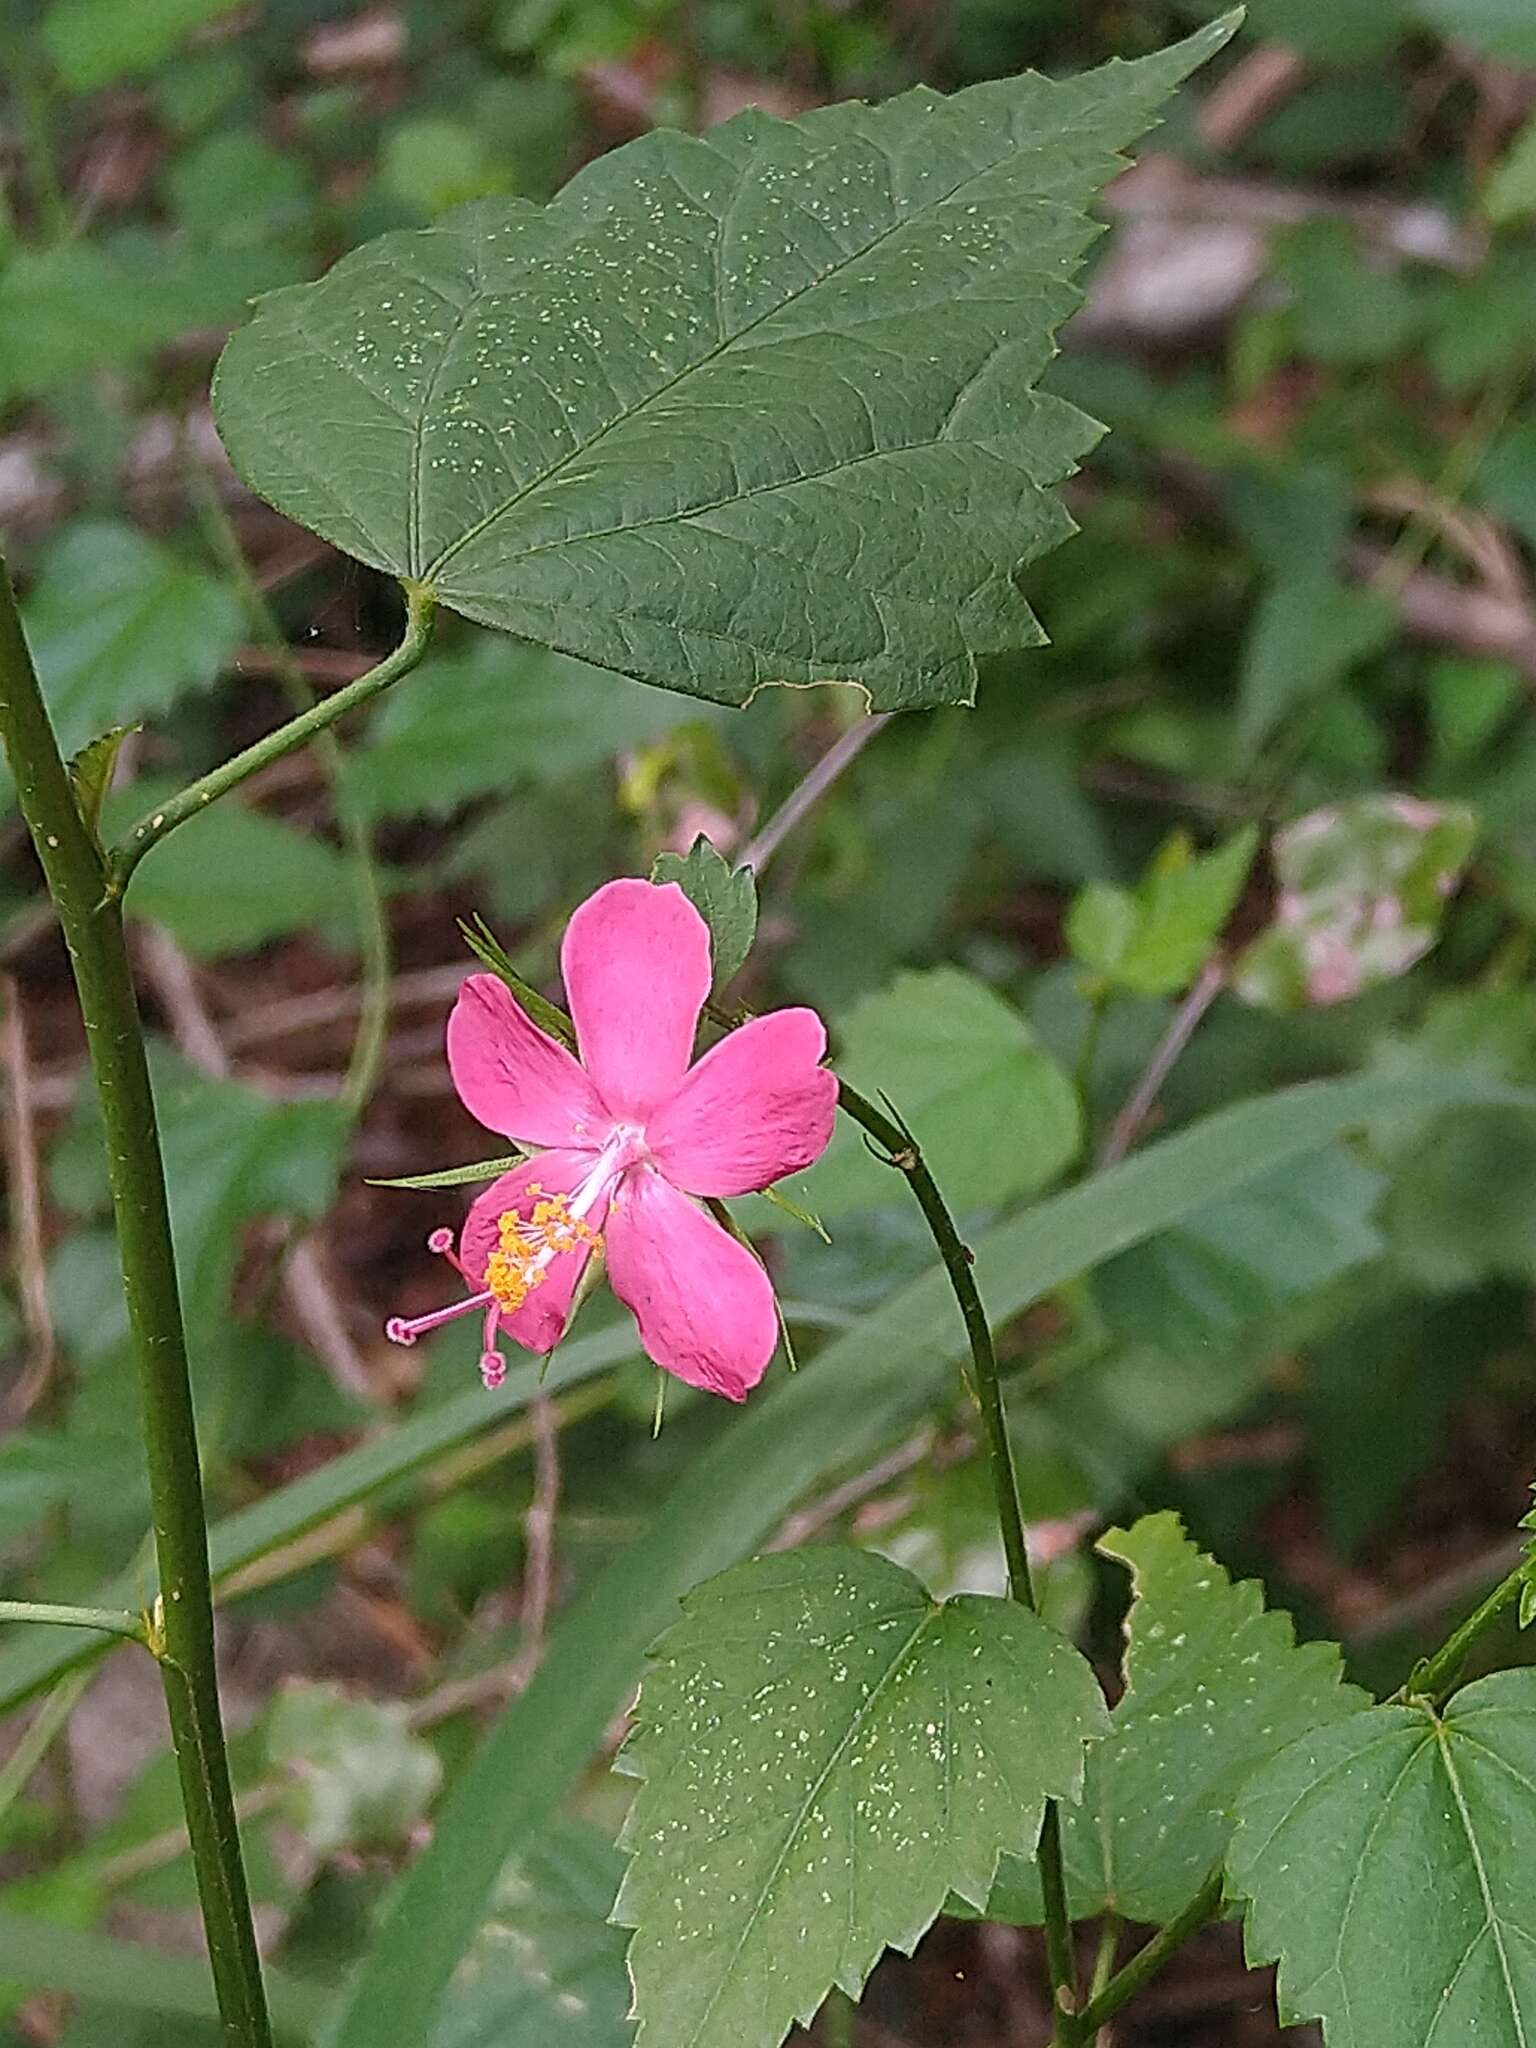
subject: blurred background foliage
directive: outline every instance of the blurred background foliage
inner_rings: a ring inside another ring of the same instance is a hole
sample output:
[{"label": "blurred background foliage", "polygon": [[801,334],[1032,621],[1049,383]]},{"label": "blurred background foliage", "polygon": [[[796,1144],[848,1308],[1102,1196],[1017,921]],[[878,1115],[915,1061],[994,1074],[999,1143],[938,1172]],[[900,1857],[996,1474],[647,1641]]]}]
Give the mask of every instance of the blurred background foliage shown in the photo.
[{"label": "blurred background foliage", "polygon": [[[1519,0],[1253,0],[1246,30],[1105,201],[1112,227],[1049,382],[1112,429],[1068,492],[1082,534],[1029,578],[1053,647],[988,668],[978,707],[863,728],[837,693],[771,693],[723,714],[445,619],[429,663],[330,753],[285,760],[147,858],[129,899],[157,1066],[213,1509],[230,1513],[473,1386],[473,1334],[392,1352],[381,1322],[434,1296],[423,1239],[463,1198],[369,1187],[492,1150],[454,1102],[440,1055],[443,1014],[469,960],[456,921],[483,917],[526,977],[550,989],[562,920],[592,885],[707,837],[762,867],[759,940],[733,992],[822,1008],[850,1079],[891,1092],[969,1225],[1222,1104],[1309,1076],[1421,1064],[1536,1081],[1536,412],[1536,9]],[[205,391],[221,338],[254,294],[314,274],[358,240],[490,193],[542,200],[584,159],[647,128],[1144,53],[1220,10],[1182,0],[429,0],[352,12],[321,0],[7,0],[0,123],[0,520],[50,701],[69,747],[121,726],[108,828],[373,660],[398,624],[390,589],[244,495],[220,457]],[[1055,1615],[1111,1659],[1120,1585],[1088,1546],[1102,1524],[1160,1504],[1382,1685],[1511,1559],[1536,1445],[1536,1136],[1500,1111],[1456,1111],[1385,1126],[1269,1177],[1061,1291],[1005,1333],[1021,1466]],[[336,1980],[485,1712],[525,1682],[558,1609],[634,1537],[731,1412],[676,1388],[655,1441],[650,1374],[616,1336],[611,1367],[499,1430],[481,1430],[243,1574],[228,1618],[227,1671],[264,1930],[297,1988]],[[0,1568],[5,1593],[83,1597],[142,1553],[146,1514],[106,1191],[66,972],[7,791],[0,798],[8,1258],[1,1298]],[[48,1701],[0,1783],[7,1905],[57,1927],[177,1936],[193,1904],[152,1680],[125,1653]],[[595,1767],[580,1808],[505,1885],[438,2048],[626,2041],[619,1938],[605,1927],[620,1793]],[[959,1382],[870,1468],[833,1474],[786,1532],[876,1543],[942,1591],[1000,1588],[1003,1566]],[[827,1233],[755,1203],[802,1355],[931,1258],[903,1188],[846,1133],[793,1194]],[[870,1989],[870,2041],[1023,2039],[1042,2004],[1030,1937],[947,1928]],[[1217,1931],[1116,2039],[1266,2043],[1277,2035]],[[137,2016],[138,1996],[65,1998],[0,1986],[5,2044],[209,2043],[206,2022]],[[753,838],[835,746],[850,764],[791,831]]]}]

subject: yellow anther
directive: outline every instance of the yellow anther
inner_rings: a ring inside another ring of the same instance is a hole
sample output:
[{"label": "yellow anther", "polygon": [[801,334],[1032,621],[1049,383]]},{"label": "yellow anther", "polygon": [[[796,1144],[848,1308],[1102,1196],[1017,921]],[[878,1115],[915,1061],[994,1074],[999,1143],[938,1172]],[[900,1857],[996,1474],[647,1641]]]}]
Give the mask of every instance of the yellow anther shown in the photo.
[{"label": "yellow anther", "polygon": [[498,1218],[498,1248],[488,1257],[484,1284],[504,1313],[511,1313],[523,1304],[529,1293],[543,1282],[553,1256],[583,1247],[596,1248],[600,1237],[584,1219],[570,1215],[567,1197],[558,1194],[546,1197],[538,1184],[531,1184],[524,1193],[538,1198],[527,1218],[510,1209]]}]

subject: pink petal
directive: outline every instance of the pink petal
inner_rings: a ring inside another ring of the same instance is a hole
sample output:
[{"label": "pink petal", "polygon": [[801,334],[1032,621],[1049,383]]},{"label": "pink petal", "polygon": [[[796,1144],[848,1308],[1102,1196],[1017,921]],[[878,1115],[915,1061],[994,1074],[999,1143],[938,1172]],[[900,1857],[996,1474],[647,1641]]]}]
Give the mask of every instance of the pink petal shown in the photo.
[{"label": "pink petal", "polygon": [[[593,1153],[550,1149],[491,1183],[472,1203],[462,1232],[459,1250],[464,1270],[476,1287],[482,1286],[489,1254],[498,1246],[500,1217],[511,1209],[526,1218],[538,1199],[528,1191],[534,1183],[545,1193],[571,1194],[595,1163]],[[531,1291],[518,1311],[500,1316],[501,1327],[522,1347],[543,1354],[553,1349],[564,1332],[574,1294],[591,1252],[586,1248],[554,1256],[541,1283]],[[594,1231],[601,1231],[604,1219],[601,1209],[588,1218]]]},{"label": "pink petal", "polygon": [[651,1117],[646,1134],[658,1166],[673,1184],[695,1195],[723,1197],[758,1191],[787,1174],[803,1170],[821,1156],[832,1136],[838,1092],[835,1076],[819,1064],[826,1051],[826,1032],[818,1016],[808,1008],[785,1009],[754,1019],[718,1043],[690,1071],[675,1094]]},{"label": "pink petal", "polygon": [[518,1141],[540,1145],[600,1145],[611,1121],[593,1084],[571,1053],[529,1019],[505,985],[492,974],[471,975],[463,984],[447,1026],[447,1055],[454,1084],[467,1109],[484,1126]]},{"label": "pink petal", "polygon": [[652,1169],[640,1168],[627,1173],[614,1196],[606,1236],[610,1279],[615,1293],[634,1313],[645,1351],[659,1365],[690,1384],[740,1402],[761,1378],[777,1344],[778,1328],[771,1282],[754,1255]]},{"label": "pink petal", "polygon": [[676,1089],[688,1067],[698,1018],[711,984],[709,929],[676,883],[659,886],[628,878],[610,883],[596,891],[571,917],[562,948],[562,973],[584,1063],[612,1116],[641,1121]]}]

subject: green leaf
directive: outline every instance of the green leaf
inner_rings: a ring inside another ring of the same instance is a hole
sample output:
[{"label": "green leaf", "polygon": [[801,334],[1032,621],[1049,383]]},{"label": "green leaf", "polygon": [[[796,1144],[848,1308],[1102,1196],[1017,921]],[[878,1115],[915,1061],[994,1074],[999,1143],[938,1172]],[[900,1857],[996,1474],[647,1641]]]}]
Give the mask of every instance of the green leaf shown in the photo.
[{"label": "green leaf", "polygon": [[[919,1141],[936,1178],[954,1209],[967,1211],[1038,1189],[1068,1165],[1080,1143],[1080,1111],[1071,1084],[1019,1014],[979,980],[951,966],[900,975],[888,988],[859,1002],[837,1029],[838,1068],[857,1088],[887,1092]],[[789,1193],[822,1218],[909,1199],[900,1175],[868,1153],[856,1128],[843,1118],[823,1161],[791,1183]]]},{"label": "green leaf", "polygon": [[[1262,1588],[1255,1582],[1232,1583],[1223,1569],[1188,1540],[1175,1513],[1161,1512],[1105,1534],[1096,1547],[1132,1571],[1134,1597],[1126,1625],[1125,1691],[1112,1716],[1110,1735],[1090,1752],[1082,1805],[1061,1815],[1071,1910],[1076,1919],[1112,1910],[1129,1919],[1161,1925],[1187,1904],[1226,1849],[1233,1797],[1253,1772],[1297,1736],[1363,1708],[1369,1696],[1341,1682],[1340,1650],[1331,1643],[1295,1645],[1289,1616],[1264,1610]],[[1034,1867],[1006,1858],[987,1912],[998,1917],[1039,1922],[1039,1889]]]},{"label": "green leaf", "polygon": [[1279,1010],[1339,1002],[1405,972],[1435,944],[1448,896],[1456,886],[1476,838],[1476,818],[1464,805],[1429,803],[1414,797],[1372,794],[1309,813],[1276,833],[1271,854],[1279,888],[1274,921],[1241,956],[1232,983],[1246,1001]]},{"label": "green leaf", "polygon": [[117,80],[152,70],[198,27],[233,9],[238,0],[135,0],[127,7],[118,0],[52,0],[42,23],[41,37],[66,90],[78,93],[94,91]]},{"label": "green leaf", "polygon": [[636,1930],[629,1957],[642,2045],[673,2048],[776,2048],[795,2020],[808,2024],[833,1984],[856,1997],[886,1944],[911,1952],[952,1889],[981,1906],[1001,1852],[1032,1849],[1047,1798],[1076,1800],[1082,1786],[1083,1748],[1108,1722],[1092,1669],[1067,1641],[1014,1602],[968,1594],[938,1605],[912,1575],[874,1554],[826,1546],[751,1561],[697,1589],[684,1603],[684,1618],[655,1645],[622,1764],[643,1778],[622,1837],[632,1854],[614,1916]]},{"label": "green leaf", "polygon": [[658,131],[588,164],[547,208],[488,199],[428,229],[383,237],[346,257],[321,282],[272,294],[226,348],[214,389],[220,428],[238,471],[280,510],[377,568],[431,586],[448,608],[628,675],[717,701],[742,704],[764,683],[854,682],[888,709],[972,699],[977,656],[1040,640],[1015,576],[1071,528],[1050,487],[1069,473],[1097,432],[1075,409],[1036,390],[1092,229],[1084,211],[1168,94],[1235,31],[1232,15],[1167,52],[1061,83],[1026,74],[942,98],[922,89],[875,108],[854,102],[780,122],[753,110],[703,137]]},{"label": "green leaf", "polygon": [[635,2031],[627,2019],[631,1987],[624,1963],[625,1936],[608,1921],[624,1862],[607,1837],[589,1825],[563,1820],[552,1827],[524,1861],[503,1873],[488,1920],[472,1947],[431,2038],[431,2048],[629,2048]]},{"label": "green leaf", "polygon": [[[386,1913],[378,1940],[339,2012],[326,2048],[376,2048],[379,2040],[423,2036],[508,1858],[528,1851],[600,1744],[606,1727],[630,1693],[644,1651],[672,1618],[674,1602],[702,1579],[737,1561],[771,1530],[829,1467],[870,1459],[948,1386],[964,1340],[946,1277],[932,1269],[827,1345],[813,1362],[753,1404],[690,1467],[663,1510],[590,1587],[551,1638],[545,1661],[528,1690],[502,1716],[439,1807],[432,1844],[412,1866]],[[974,1241],[976,1278],[993,1322],[1001,1324],[1056,1287],[1202,1205],[1374,1118],[1431,1103],[1501,1099],[1509,1106],[1536,1104],[1531,1094],[1464,1077],[1419,1075],[1308,1084],[1226,1110],[981,1234]],[[5,1661],[0,1660],[0,1704],[7,1698]]]},{"label": "green leaf", "polygon": [[[17,1911],[0,1909],[0,1978],[109,2002],[134,2011],[213,2018],[217,2011],[206,1959],[71,1928]],[[324,2007],[323,1994],[314,1987],[265,1968],[263,1975],[280,2038],[296,2042],[310,2039]]]},{"label": "green leaf", "polygon": [[[26,632],[62,749],[69,754],[84,749],[107,729],[162,715],[190,692],[211,688],[227,665],[241,636],[242,622],[238,601],[216,578],[182,563],[175,555],[125,524],[90,520],[71,525],[50,547],[23,612]],[[0,769],[0,787],[9,793],[10,778]]]},{"label": "green leaf", "polygon": [[758,912],[756,882],[751,869],[733,869],[702,833],[695,840],[687,856],[664,852],[655,859],[650,876],[653,883],[676,882],[709,926],[715,989],[725,986],[744,963],[756,934]]},{"label": "green leaf", "polygon": [[1462,1690],[1438,1717],[1423,1704],[1379,1707],[1300,1738],[1243,1791],[1228,1867],[1231,1891],[1247,1900],[1246,1946],[1252,1963],[1279,1961],[1277,2000],[1282,2025],[1321,2018],[1329,2048],[1461,2048],[1525,2048],[1536,2032],[1536,1941],[1530,1928],[1531,1842],[1536,1830],[1536,1670],[1497,1673]]},{"label": "green leaf", "polygon": [[[183,948],[198,958],[213,959],[258,948],[270,940],[313,926],[336,926],[349,941],[355,896],[342,854],[326,840],[254,809],[236,796],[213,805],[154,846],[139,866],[128,902],[129,913],[162,924]],[[141,780],[113,793],[106,806],[106,831],[124,829],[172,792],[176,784],[157,778]]]},{"label": "green leaf", "polygon": [[401,1845],[424,1817],[441,1781],[442,1765],[430,1743],[410,1732],[406,1704],[347,1697],[335,1684],[290,1680],[279,1694],[266,1721],[268,1760],[287,1782],[284,1812],[319,1854],[331,1855],[343,1850],[373,1850]]},{"label": "green leaf", "polygon": [[1536,20],[1526,0],[1411,0],[1419,20],[1448,39],[1463,42],[1477,52],[1512,65],[1536,66]]},{"label": "green leaf", "polygon": [[1258,839],[1255,829],[1247,826],[1206,855],[1197,855],[1186,834],[1176,832],[1163,845],[1133,893],[1100,883],[1089,883],[1069,909],[1065,934],[1076,958],[1111,985],[1141,995],[1171,994],[1185,987],[1214,949],[1250,870]]},{"label": "green leaf", "polygon": [[189,331],[232,322],[252,295],[289,279],[297,266],[292,256],[272,246],[208,249],[177,239],[137,230],[113,236],[107,243],[79,239],[15,251],[0,271],[0,401],[57,391],[94,369],[136,360]]},{"label": "green leaf", "polygon": [[1330,569],[1279,580],[1260,599],[1242,658],[1233,742],[1234,761],[1245,764],[1291,713],[1338,690],[1357,665],[1387,646],[1396,629],[1396,615],[1389,602],[1378,593],[1343,586]]},{"label": "green leaf", "polygon": [[67,770],[76,805],[90,833],[97,837],[102,806],[110,788],[118,754],[125,739],[140,728],[136,724],[111,727],[68,758]]},{"label": "green leaf", "polygon": [[1378,1255],[1383,1241],[1370,1219],[1387,1181],[1338,1144],[1254,1181],[1225,1200],[1195,1213],[1173,1230],[1146,1241],[1107,1263],[1095,1278],[1095,1293],[1108,1320],[1122,1335],[1174,1352],[1230,1348],[1244,1332],[1274,1315],[1278,1310]]},{"label": "green leaf", "polygon": [[1504,224],[1536,215],[1536,118],[1524,126],[1492,172],[1483,195],[1483,209],[1495,223]]},{"label": "green leaf", "polygon": [[405,1190],[428,1190],[454,1187],[494,1179],[522,1164],[529,1155],[522,1151],[504,1157],[416,1175],[389,1179],[370,1179],[368,1185]]},{"label": "green leaf", "polygon": [[349,756],[348,781],[357,801],[375,818],[444,817],[473,799],[588,772],[628,749],[645,745],[684,721],[709,715],[669,694],[613,677],[582,661],[487,633],[476,635],[466,650],[430,655],[408,689],[388,693],[359,747]]}]

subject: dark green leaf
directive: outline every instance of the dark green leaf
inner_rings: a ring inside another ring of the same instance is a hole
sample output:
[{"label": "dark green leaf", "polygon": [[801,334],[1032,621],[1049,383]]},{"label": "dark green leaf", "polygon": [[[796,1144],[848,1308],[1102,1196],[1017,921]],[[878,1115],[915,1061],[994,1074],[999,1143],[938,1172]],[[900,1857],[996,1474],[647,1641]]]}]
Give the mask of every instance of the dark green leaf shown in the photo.
[{"label": "dark green leaf", "polygon": [[[1062,1814],[1072,1916],[1081,1919],[1110,1909],[1132,1920],[1163,1924],[1183,1908],[1224,1853],[1234,1795],[1252,1773],[1296,1736],[1365,1707],[1367,1695],[1341,1683],[1341,1655],[1334,1644],[1295,1645],[1289,1616],[1264,1611],[1262,1587],[1251,1581],[1233,1585],[1224,1570],[1187,1540],[1175,1514],[1163,1512],[1104,1535],[1097,1549],[1131,1567],[1135,1595],[1127,1622],[1126,1689],[1113,1714],[1109,1737],[1090,1752],[1082,1805]],[[1039,1920],[1038,1881],[1031,1866],[1007,1858],[989,1909],[1000,1917]]]},{"label": "dark green leaf", "polygon": [[1462,1690],[1439,1716],[1420,1704],[1380,1707],[1301,1737],[1245,1788],[1228,1863],[1231,1890],[1248,1901],[1246,1939],[1252,1962],[1279,1961],[1277,1996],[1282,2025],[1321,2018],[1329,2048],[1462,2048],[1525,2048],[1536,2032],[1536,1939],[1531,1930],[1531,1842],[1536,1833],[1536,1670],[1497,1673]]},{"label": "dark green leaf", "polygon": [[1062,83],[1027,74],[941,98],[921,89],[883,105],[828,106],[791,123],[750,111],[704,137],[658,131],[589,164],[547,208],[490,199],[422,232],[387,236],[349,255],[320,283],[270,295],[225,351],[215,387],[219,423],[237,469],[278,507],[378,569],[430,585],[451,609],[628,675],[715,700],[741,704],[766,683],[854,682],[887,708],[971,700],[977,655],[1039,641],[1015,573],[1070,530],[1052,490],[1096,437],[1089,421],[1035,387],[1075,295],[1070,281],[1092,232],[1084,210],[1173,88],[1235,31],[1233,15],[1168,51]]},{"label": "dark green leaf", "polygon": [[952,1889],[979,1907],[988,1895],[1000,1850],[1030,1851],[1048,1798],[1075,1800],[1081,1790],[1084,1747],[1108,1722],[1092,1670],[1067,1641],[1014,1602],[968,1594],[938,1605],[911,1574],[872,1554],[824,1546],[752,1561],[702,1586],[684,1601],[684,1618],[654,1647],[623,1764],[643,1777],[623,1837],[632,1854],[614,1916],[637,1930],[629,1955],[642,2043],[669,2048],[776,2048],[795,2020],[808,2023],[834,1984],[856,1997],[886,1944],[911,1952]]},{"label": "dark green leaf", "polygon": [[1410,0],[1418,19],[1450,40],[1462,41],[1478,53],[1513,65],[1536,66],[1536,20],[1526,0]]},{"label": "dark green leaf", "polygon": [[68,759],[67,769],[77,808],[93,837],[97,836],[101,810],[110,787],[118,754],[125,739],[140,727],[124,725],[111,728],[89,742]]},{"label": "dark green leaf", "polygon": [[715,989],[725,986],[744,963],[756,934],[758,910],[755,878],[750,869],[733,869],[701,833],[686,856],[665,852],[657,856],[650,875],[653,883],[676,882],[709,926]]}]

